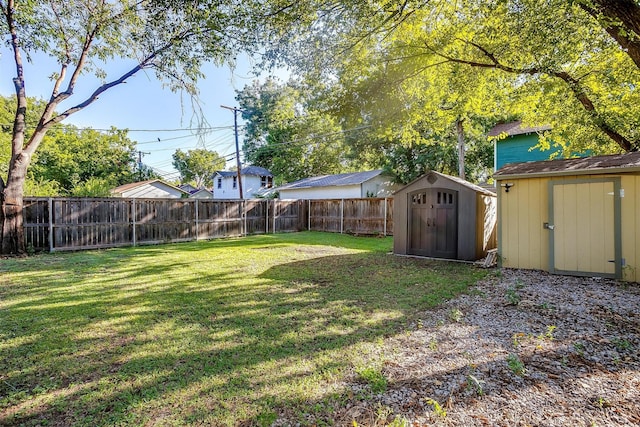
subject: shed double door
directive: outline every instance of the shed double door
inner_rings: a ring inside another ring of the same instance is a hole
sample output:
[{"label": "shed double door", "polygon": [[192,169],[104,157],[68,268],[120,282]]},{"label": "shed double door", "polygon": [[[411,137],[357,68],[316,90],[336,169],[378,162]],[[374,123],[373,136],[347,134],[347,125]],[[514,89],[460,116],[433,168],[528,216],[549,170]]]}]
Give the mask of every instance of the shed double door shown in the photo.
[{"label": "shed double door", "polygon": [[549,215],[550,225],[550,270],[555,273],[563,274],[610,277],[615,278],[621,276],[620,194],[620,179],[591,179],[567,181],[551,181],[549,186],[551,203]]},{"label": "shed double door", "polygon": [[457,192],[448,189],[432,188],[418,191],[411,194],[409,198],[409,254],[432,257],[455,259],[457,255],[457,237],[458,225],[457,221],[458,201]]}]

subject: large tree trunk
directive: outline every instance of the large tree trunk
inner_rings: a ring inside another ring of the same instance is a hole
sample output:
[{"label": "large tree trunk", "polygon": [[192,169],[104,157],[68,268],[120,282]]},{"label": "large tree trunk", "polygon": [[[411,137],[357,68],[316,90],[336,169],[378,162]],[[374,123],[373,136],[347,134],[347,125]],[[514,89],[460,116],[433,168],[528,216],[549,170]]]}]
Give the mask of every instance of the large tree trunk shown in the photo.
[{"label": "large tree trunk", "polygon": [[639,69],[640,67],[640,3],[636,0],[596,0],[588,1],[582,0],[579,4],[585,11],[598,20],[607,33],[614,38],[627,54],[634,62]]},{"label": "large tree trunk", "polygon": [[23,208],[24,183],[29,162],[29,156],[25,153],[20,153],[11,163],[12,167],[9,173],[7,182],[2,192],[1,203],[2,201],[2,209],[0,213],[2,241],[2,245],[1,250],[3,254],[14,254],[23,255],[25,252],[25,243],[22,212]]}]

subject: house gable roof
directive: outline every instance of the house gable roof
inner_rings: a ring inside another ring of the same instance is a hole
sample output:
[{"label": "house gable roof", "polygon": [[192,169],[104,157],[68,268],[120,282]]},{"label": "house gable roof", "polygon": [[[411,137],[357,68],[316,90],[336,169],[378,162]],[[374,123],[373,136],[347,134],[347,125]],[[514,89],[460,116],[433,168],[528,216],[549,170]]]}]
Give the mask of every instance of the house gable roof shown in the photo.
[{"label": "house gable roof", "polygon": [[522,127],[522,120],[506,123],[502,123],[498,124],[491,129],[488,134],[489,137],[497,137],[505,133],[508,136],[512,136],[531,133],[537,132],[541,132],[551,130],[551,126],[547,125],[531,127]]},{"label": "house gable roof", "polygon": [[213,196],[213,192],[209,190],[204,188],[200,188],[190,192],[189,197],[196,197],[196,196],[204,194],[208,196]]},{"label": "house gable roof", "polygon": [[[272,173],[268,170],[264,168],[256,166],[248,166],[241,169],[241,175],[250,176],[262,176],[273,177]],[[237,176],[237,171],[218,171],[214,174],[223,177],[230,177]]]},{"label": "house gable roof", "polygon": [[111,194],[121,194],[127,191],[146,185],[150,185],[156,183],[158,183],[165,186],[179,191],[185,194],[189,194],[188,192],[180,188],[176,187],[161,180],[157,179],[149,180],[131,183],[121,185],[111,190]]},{"label": "house gable roof", "polygon": [[599,172],[604,173],[614,173],[633,172],[640,171],[640,152],[633,152],[621,154],[597,156],[581,158],[550,160],[507,164],[494,173],[495,178],[500,179],[522,177],[529,177],[555,175],[578,175],[591,174]]},{"label": "house gable roof", "polygon": [[442,178],[453,181],[458,184],[468,188],[476,192],[492,196],[496,196],[496,193],[490,190],[469,182],[463,179],[458,177],[445,174],[432,170],[417,178],[412,181],[401,188],[394,192],[394,194],[402,192],[407,188],[415,184],[415,183],[428,177],[431,175],[435,175]]},{"label": "house gable roof", "polygon": [[382,174],[383,170],[373,170],[375,171],[370,171],[351,173],[346,173],[334,175],[325,175],[307,178],[283,185],[277,189],[279,190],[323,187],[332,186],[336,186],[359,185],[373,178]]},{"label": "house gable roof", "polygon": [[199,188],[197,188],[192,185],[187,183],[188,184],[182,184],[177,187],[181,189],[187,192],[191,194],[199,190]]}]

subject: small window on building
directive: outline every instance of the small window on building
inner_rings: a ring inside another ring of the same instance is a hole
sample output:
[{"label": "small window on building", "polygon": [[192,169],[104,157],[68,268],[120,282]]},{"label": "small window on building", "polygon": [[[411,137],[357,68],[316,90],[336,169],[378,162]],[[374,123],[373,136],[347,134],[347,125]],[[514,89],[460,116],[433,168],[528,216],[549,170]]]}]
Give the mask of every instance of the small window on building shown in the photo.
[{"label": "small window on building", "polygon": [[234,176],[233,179],[233,188],[236,189],[237,187],[237,176]]},{"label": "small window on building", "polygon": [[261,187],[266,188],[271,188],[273,184],[273,178],[269,176],[261,176]]},{"label": "small window on building", "polygon": [[218,178],[217,181],[217,188],[220,189],[222,188],[222,178]]}]

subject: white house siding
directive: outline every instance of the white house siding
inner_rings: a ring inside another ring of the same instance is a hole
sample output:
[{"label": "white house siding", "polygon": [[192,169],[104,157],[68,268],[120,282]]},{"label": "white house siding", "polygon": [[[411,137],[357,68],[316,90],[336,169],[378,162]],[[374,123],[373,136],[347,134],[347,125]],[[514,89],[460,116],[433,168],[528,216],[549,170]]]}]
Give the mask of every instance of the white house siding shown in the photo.
[{"label": "white house siding", "polygon": [[181,198],[184,192],[176,188],[169,187],[158,182],[153,182],[151,183],[143,184],[134,188],[123,192],[121,197],[130,198]]},{"label": "white house siding", "polygon": [[194,199],[212,199],[214,195],[210,192],[206,190],[200,190],[196,192],[189,195],[189,198]]},{"label": "white house siding", "polygon": [[[213,191],[214,195],[213,199],[239,199],[239,188],[233,188],[233,176],[223,177],[217,175],[214,180],[214,187]],[[243,198],[247,199],[254,198],[256,193],[261,189],[261,177],[252,175],[242,175]],[[218,179],[221,178],[221,188],[218,188]]]},{"label": "white house siding", "polygon": [[393,183],[390,178],[382,175],[379,175],[367,181],[362,184],[362,195],[359,197],[367,197],[368,194],[374,197],[391,197],[394,191],[398,189],[399,186]]},{"label": "white house siding", "polygon": [[279,190],[279,199],[326,199],[359,198],[363,197],[360,184],[355,185],[336,186],[324,187],[312,187],[308,188],[286,189]]}]

